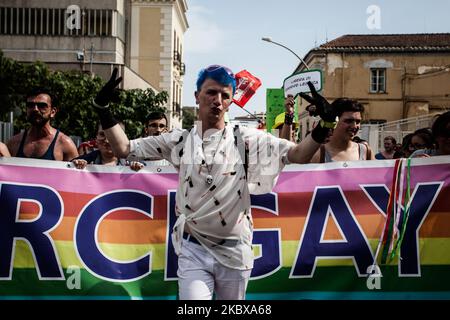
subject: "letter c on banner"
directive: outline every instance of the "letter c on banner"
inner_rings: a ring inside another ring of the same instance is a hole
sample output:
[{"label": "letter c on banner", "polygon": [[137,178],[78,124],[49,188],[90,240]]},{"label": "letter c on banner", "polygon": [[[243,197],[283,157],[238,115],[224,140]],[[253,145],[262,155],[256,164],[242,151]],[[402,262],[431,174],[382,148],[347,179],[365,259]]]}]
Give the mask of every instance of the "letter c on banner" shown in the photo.
[{"label": "letter c on banner", "polygon": [[113,211],[121,209],[135,210],[152,218],[153,206],[153,199],[151,195],[140,191],[132,190],[120,190],[100,195],[90,201],[82,210],[75,226],[74,235],[75,246],[79,257],[81,261],[87,269],[97,276],[103,279],[108,280],[127,282],[139,279],[151,273],[151,252],[135,260],[124,262],[115,261],[105,256],[99,246],[97,234],[98,227],[104,217]]}]

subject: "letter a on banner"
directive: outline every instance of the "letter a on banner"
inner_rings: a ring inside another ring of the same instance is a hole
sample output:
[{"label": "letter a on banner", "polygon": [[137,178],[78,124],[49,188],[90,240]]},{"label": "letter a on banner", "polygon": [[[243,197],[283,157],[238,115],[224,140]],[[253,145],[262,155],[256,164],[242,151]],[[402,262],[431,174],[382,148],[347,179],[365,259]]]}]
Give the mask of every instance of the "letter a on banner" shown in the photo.
[{"label": "letter a on banner", "polygon": [[242,70],[235,75],[236,83],[236,89],[235,93],[233,97],[233,102],[242,108],[250,99],[261,85],[261,81],[256,77],[246,70]]}]

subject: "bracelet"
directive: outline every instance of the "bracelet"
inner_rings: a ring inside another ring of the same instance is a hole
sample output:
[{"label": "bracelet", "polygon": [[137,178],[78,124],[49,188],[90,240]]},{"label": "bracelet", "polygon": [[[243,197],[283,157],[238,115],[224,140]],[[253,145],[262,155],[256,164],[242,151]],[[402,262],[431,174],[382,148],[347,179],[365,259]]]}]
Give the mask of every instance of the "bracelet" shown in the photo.
[{"label": "bracelet", "polygon": [[285,113],[284,124],[288,125],[292,125],[293,124],[294,114],[295,113]]},{"label": "bracelet", "polygon": [[337,122],[336,121],[332,122],[328,122],[323,120],[324,119],[321,119],[319,125],[320,123],[320,126],[324,128],[335,129],[337,124]]},{"label": "bracelet", "polygon": [[99,117],[100,123],[101,125],[104,130],[108,129],[116,125],[118,122],[114,117],[112,113],[111,112],[110,108],[107,107],[110,105],[102,106],[98,105],[93,98],[93,104],[95,108],[94,110],[95,110]]},{"label": "bracelet", "polygon": [[105,105],[107,106],[102,106],[96,103],[94,98],[93,97],[92,102],[94,106],[95,107],[101,109],[107,109],[109,106],[109,104]]}]

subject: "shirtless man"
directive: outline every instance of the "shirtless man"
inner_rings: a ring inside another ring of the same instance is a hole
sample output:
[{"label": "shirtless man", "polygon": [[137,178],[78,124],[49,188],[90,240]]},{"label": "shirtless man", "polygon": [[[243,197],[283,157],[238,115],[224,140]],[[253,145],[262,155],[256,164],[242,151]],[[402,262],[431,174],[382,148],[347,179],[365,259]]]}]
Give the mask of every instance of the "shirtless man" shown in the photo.
[{"label": "shirtless man", "polygon": [[54,105],[54,100],[49,92],[43,89],[36,89],[27,96],[26,103],[27,120],[32,127],[12,137],[7,144],[12,156],[16,157],[52,160],[69,161],[78,156],[78,151],[72,139],[61,132],[57,129],[52,127],[50,123],[57,113],[56,105]]}]

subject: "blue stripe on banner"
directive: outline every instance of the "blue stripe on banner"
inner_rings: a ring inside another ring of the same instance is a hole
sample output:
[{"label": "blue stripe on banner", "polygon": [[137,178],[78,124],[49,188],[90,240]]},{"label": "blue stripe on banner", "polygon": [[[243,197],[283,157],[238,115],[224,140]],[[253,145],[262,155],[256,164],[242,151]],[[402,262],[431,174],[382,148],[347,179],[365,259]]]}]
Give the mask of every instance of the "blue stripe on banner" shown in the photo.
[{"label": "blue stripe on banner", "polygon": [[407,300],[411,299],[430,300],[450,300],[450,292],[447,291],[443,292],[368,292],[323,292],[325,291],[317,292],[310,292],[307,291],[303,292],[270,293],[246,293],[246,300]]},{"label": "blue stripe on banner", "polygon": [[136,297],[124,296],[78,296],[72,295],[74,296],[0,296],[0,300],[177,300],[177,295],[163,296]]}]

